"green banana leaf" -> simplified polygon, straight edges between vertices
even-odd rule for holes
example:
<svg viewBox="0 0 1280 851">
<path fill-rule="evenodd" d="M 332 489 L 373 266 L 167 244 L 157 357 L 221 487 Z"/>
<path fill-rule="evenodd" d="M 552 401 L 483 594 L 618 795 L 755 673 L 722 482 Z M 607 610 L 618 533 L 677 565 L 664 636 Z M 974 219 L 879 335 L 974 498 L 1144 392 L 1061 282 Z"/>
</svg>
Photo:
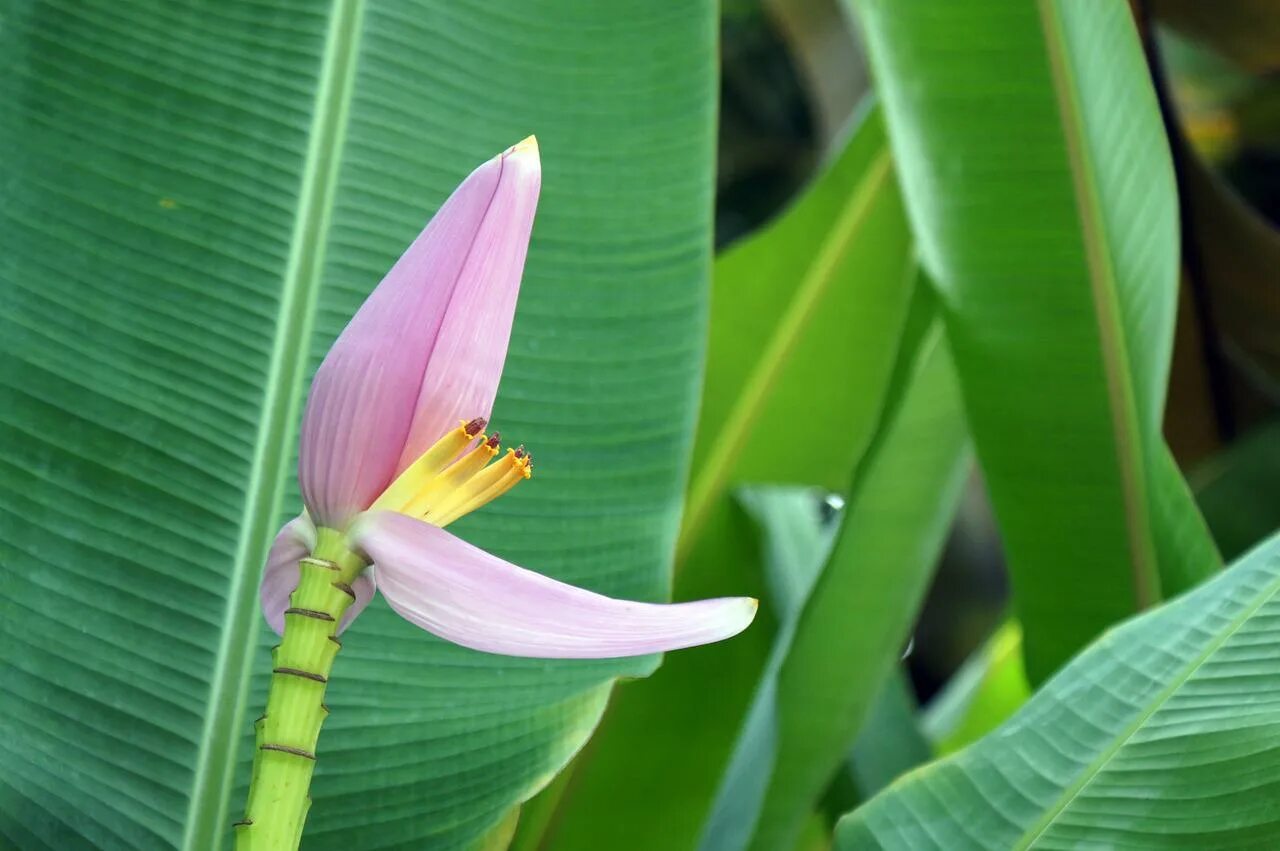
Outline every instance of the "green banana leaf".
<svg viewBox="0 0 1280 851">
<path fill-rule="evenodd" d="M 1023 623 L 1028 676 L 1037 683 L 1108 625 L 1162 598 L 1186 589 L 1213 571 L 1219 559 L 1160 432 L 1176 305 L 1178 241 L 1174 180 L 1164 131 L 1128 6 L 1108 0 L 936 3 L 919 0 L 849 0 L 860 12 L 895 157 L 925 268 L 937 283 L 976 445 L 1007 549 L 1017 611 Z"/>
<path fill-rule="evenodd" d="M 845 788 L 860 800 L 868 799 L 902 775 L 933 758 L 932 749 L 920 726 L 919 707 L 910 678 L 903 664 L 898 664 L 888 675 L 870 706 L 845 764 L 843 778 L 839 772 L 823 797 L 822 810 L 831 815 L 831 823 L 850 807 L 833 810 L 834 789 L 847 777 L 849 784 Z"/>
<path fill-rule="evenodd" d="M 840 822 L 835 847 L 954 851 L 970 849 L 1088 848 L 1273 848 L 1280 845 L 1280 813 L 1275 804 L 1280 787 L 1280 766 L 1273 754 L 1280 731 L 1280 681 L 1274 655 L 1280 611 L 1280 537 L 1273 537 L 1208 583 L 1170 603 L 1112 629 L 1049 681 L 1017 715 L 978 743 L 945 760 L 915 771 Z"/>
<path fill-rule="evenodd" d="M 887 405 L 876 436 L 851 485 L 839 538 L 829 560 L 795 624 L 794 637 L 777 676 L 776 756 L 749 846 L 760 851 L 790 847 L 851 748 L 870 707 L 900 657 L 952 521 L 969 465 L 969 439 L 952 362 L 938 322 L 931 324 L 912 353 L 904 353 L 905 374 L 897 380 L 897 397 Z"/>
<path fill-rule="evenodd" d="M 914 286 L 914 267 L 901 200 L 889 163 L 880 111 L 864 105 L 842 152 L 796 203 L 769 226 L 716 258 L 706 379 L 686 518 L 677 553 L 676 598 L 752 593 L 766 601 L 751 633 L 726 643 L 670 655 L 654 678 L 619 688 L 596 738 L 578 761 L 543 846 L 558 851 L 593 851 L 603 846 L 661 847 L 666 851 L 694 851 L 773 640 L 767 626 L 774 617 L 766 595 L 754 525 L 733 502 L 729 488 L 752 482 L 791 483 L 843 488 L 872 435 L 883 402 Z M 713 699 L 707 699 L 707 682 L 716 682 Z"/>
<path fill-rule="evenodd" d="M 256 587 L 267 547 L 279 523 L 299 509 L 293 462 L 300 403 L 311 370 L 362 299 L 469 168 L 534 131 L 542 143 L 545 187 L 495 424 L 536 451 L 539 477 L 458 528 L 460 535 L 530 567 L 618 596 L 665 597 L 702 363 L 710 253 L 714 145 L 716 8 L 709 2 L 663 6 L 632 0 L 592 6 L 554 0 L 465 4 L 437 1 L 181 4 L 101 1 L 11 5 L 0 24 L 0 458 L 0 682 L 0 845 L 28 849 L 221 847 L 244 800 L 253 718 L 263 705 L 269 631 L 261 626 Z M 581 747 L 598 719 L 612 679 L 650 672 L 655 658 L 579 664 L 509 659 L 464 651 L 414 629 L 377 603 L 347 633 L 331 686 L 305 848 L 463 848 L 510 832 L 514 806 L 539 788 Z"/>
<path fill-rule="evenodd" d="M 870 441 L 912 289 L 903 282 L 915 272 L 912 248 L 892 167 L 881 111 L 868 99 L 853 119 L 854 131 L 840 155 L 796 204 L 764 231 L 732 248 L 716 260 L 706 378 L 695 446 L 689 500 L 681 536 L 681 553 L 687 553 L 698 541 L 707 513 L 736 485 L 744 483 L 804 483 L 839 491 L 848 485 L 848 473 Z"/>
<path fill-rule="evenodd" d="M 772 769 L 777 760 L 778 696 L 778 676 L 794 638 L 796 625 L 817 580 L 827 562 L 840 523 L 823 506 L 820 490 L 795 486 L 756 486 L 744 488 L 736 495 L 750 517 L 759 525 L 769 596 L 780 622 L 764 671 L 756 685 L 748 711 L 739 723 L 731 757 L 720 783 L 711 812 L 698 846 L 706 851 L 745 848 L 761 808 Z"/>
<path fill-rule="evenodd" d="M 741 725 L 730 764 L 722 779 L 715 805 L 700 842 L 701 849 L 745 848 L 759 814 L 777 756 L 778 722 L 778 673 L 787 656 L 800 615 L 827 560 L 840 525 L 841 511 L 833 507 L 818 489 L 793 486 L 756 486 L 744 488 L 736 495 L 754 521 L 760 526 L 769 591 L 782 620 L 765 672 L 758 683 L 749 712 Z M 930 759 L 931 753 L 915 721 L 917 706 L 902 671 L 894 670 L 878 689 L 857 738 L 831 784 L 840 794 L 828 791 L 820 805 L 824 813 L 830 813 L 830 825 L 858 800 L 868 798 L 903 772 Z M 842 659 L 832 659 L 836 672 L 844 667 Z M 851 799 L 842 803 L 846 790 Z"/>
</svg>

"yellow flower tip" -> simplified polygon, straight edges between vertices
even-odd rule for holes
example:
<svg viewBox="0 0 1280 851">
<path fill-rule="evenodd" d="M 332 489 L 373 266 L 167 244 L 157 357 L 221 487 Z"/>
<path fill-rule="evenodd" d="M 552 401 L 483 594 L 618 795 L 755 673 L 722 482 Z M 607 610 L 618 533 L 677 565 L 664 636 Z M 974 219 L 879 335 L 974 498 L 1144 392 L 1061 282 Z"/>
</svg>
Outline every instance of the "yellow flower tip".
<svg viewBox="0 0 1280 851">
<path fill-rule="evenodd" d="M 531 135 L 509 149 L 503 154 L 504 159 L 510 159 L 527 162 L 536 168 L 540 167 L 539 147 L 535 136 Z"/>
</svg>

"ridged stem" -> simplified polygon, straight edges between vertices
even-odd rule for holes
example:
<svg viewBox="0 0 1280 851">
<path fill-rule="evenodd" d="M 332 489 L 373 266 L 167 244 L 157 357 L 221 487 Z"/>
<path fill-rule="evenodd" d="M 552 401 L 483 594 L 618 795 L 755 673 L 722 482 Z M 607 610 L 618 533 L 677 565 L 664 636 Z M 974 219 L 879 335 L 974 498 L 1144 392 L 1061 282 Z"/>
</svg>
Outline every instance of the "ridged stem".
<svg viewBox="0 0 1280 851">
<path fill-rule="evenodd" d="M 335 634 L 344 612 L 355 601 L 350 585 L 365 563 L 347 549 L 342 533 L 321 527 L 313 555 L 300 561 L 300 578 L 286 611 L 283 640 L 272 652 L 273 670 L 266 711 L 255 724 L 256 747 L 253 771 L 244 820 L 236 824 L 236 851 L 294 851 L 298 848 L 310 803 L 309 789 L 316 758 L 316 746 L 320 729 L 328 710 L 323 701 L 327 683 L 340 643 Z"/>
</svg>

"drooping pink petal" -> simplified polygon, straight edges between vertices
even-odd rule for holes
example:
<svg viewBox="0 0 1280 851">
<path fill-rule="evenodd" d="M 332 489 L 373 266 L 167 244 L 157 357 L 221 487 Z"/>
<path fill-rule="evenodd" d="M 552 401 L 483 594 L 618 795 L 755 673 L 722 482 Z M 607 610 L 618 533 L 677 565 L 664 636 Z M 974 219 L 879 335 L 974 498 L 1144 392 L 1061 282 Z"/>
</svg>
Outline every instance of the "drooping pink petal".
<svg viewBox="0 0 1280 851">
<path fill-rule="evenodd" d="M 457 422 L 490 415 L 505 362 L 514 313 L 541 184 L 540 162 L 536 143 L 532 136 L 503 154 L 499 181 L 488 212 L 473 243 L 471 254 L 462 270 L 437 337 L 416 402 L 414 419 L 398 465 L 402 471 Z"/>
<path fill-rule="evenodd" d="M 289 599 L 299 580 L 299 560 L 310 554 L 316 543 L 316 529 L 305 513 L 284 524 L 270 548 L 260 591 L 260 596 L 264 617 L 275 632 L 282 635 L 284 628 L 284 612 L 289 606 Z M 338 629 L 339 635 L 370 602 L 376 589 L 371 569 L 366 569 L 351 585 L 357 599 L 344 614 Z"/>
<path fill-rule="evenodd" d="M 491 280 L 494 304 L 505 305 L 515 297 L 508 279 L 517 256 L 522 261 L 529 234 L 525 197 L 513 191 L 512 175 L 529 170 L 526 165 L 508 167 L 506 153 L 481 165 L 458 187 L 357 312 L 328 353 L 313 380 L 304 415 L 300 443 L 299 477 L 304 501 L 316 524 L 341 529 L 360 511 L 367 508 L 405 465 L 399 463 L 412 430 L 416 436 L 430 426 L 414 424 L 426 382 L 441 381 L 441 368 L 427 369 L 439 340 L 472 335 L 489 350 L 499 345 L 505 350 L 511 308 L 503 306 L 506 316 L 477 315 L 473 307 L 477 287 Z M 448 423 L 455 411 L 471 406 L 466 390 L 447 383 L 425 395 L 448 410 L 448 415 L 431 413 L 431 422 Z M 451 353 L 461 346 L 446 341 L 445 350 Z M 475 360 L 488 364 L 492 358 L 484 354 Z M 479 323 L 473 328 L 461 317 Z M 496 375 L 485 379 L 496 386 Z"/>
<path fill-rule="evenodd" d="M 724 598 L 677 604 L 642 603 L 609 598 L 524 569 L 489 554 L 436 527 L 408 516 L 386 512 L 371 512 L 352 528 L 356 543 L 375 563 L 382 592 L 393 609 L 412 623 L 454 643 L 490 653 L 541 658 L 606 658 L 646 654 L 715 642 L 737 634 L 753 620 L 757 602 L 749 598 Z"/>
</svg>

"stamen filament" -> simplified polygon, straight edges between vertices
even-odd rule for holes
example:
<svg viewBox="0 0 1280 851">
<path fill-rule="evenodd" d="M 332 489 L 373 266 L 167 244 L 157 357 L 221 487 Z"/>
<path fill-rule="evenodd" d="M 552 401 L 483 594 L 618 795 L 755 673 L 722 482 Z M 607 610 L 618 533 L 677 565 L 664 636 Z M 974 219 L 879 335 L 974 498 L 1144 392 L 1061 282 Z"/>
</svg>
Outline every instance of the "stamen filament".
<svg viewBox="0 0 1280 851">
<path fill-rule="evenodd" d="M 430 506 L 423 518 L 432 524 L 442 527 L 483 506 L 505 493 L 521 481 L 531 477 L 530 459 L 522 448 L 515 450 L 509 450 L 503 459 L 488 466 L 447 495 L 437 503 Z"/>
<path fill-rule="evenodd" d="M 432 504 L 439 501 L 450 491 L 460 487 L 488 464 L 498 452 L 499 433 L 494 434 L 425 484 L 401 511 L 411 516 L 420 516 L 426 513 Z"/>
<path fill-rule="evenodd" d="M 441 438 L 401 473 L 370 507 L 374 510 L 389 510 L 407 513 L 409 505 L 478 437 L 484 437 L 481 433 L 486 424 L 485 418 L 478 418 L 464 422 Z"/>
</svg>

